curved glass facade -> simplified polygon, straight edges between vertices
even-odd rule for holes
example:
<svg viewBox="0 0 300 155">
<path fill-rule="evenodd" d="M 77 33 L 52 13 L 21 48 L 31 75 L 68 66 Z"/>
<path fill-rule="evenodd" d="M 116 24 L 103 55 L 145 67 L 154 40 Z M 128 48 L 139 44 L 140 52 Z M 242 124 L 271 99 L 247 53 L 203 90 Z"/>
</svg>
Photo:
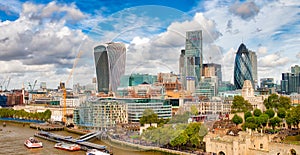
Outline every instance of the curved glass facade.
<svg viewBox="0 0 300 155">
<path fill-rule="evenodd" d="M 122 43 L 108 43 L 106 44 L 100 45 L 95 47 L 94 50 L 94 55 L 96 71 L 97 82 L 97 86 L 98 92 L 103 92 L 107 93 L 111 91 L 115 92 L 120 82 L 120 78 L 125 72 L 126 50 L 126 46 Z"/>
<path fill-rule="evenodd" d="M 254 84 L 252 72 L 252 65 L 250 55 L 248 50 L 244 44 L 242 43 L 239 47 L 235 58 L 234 71 L 234 84 L 237 90 L 238 89 L 242 89 L 243 85 L 245 80 L 250 80 L 252 84 L 252 88 Z"/>
</svg>

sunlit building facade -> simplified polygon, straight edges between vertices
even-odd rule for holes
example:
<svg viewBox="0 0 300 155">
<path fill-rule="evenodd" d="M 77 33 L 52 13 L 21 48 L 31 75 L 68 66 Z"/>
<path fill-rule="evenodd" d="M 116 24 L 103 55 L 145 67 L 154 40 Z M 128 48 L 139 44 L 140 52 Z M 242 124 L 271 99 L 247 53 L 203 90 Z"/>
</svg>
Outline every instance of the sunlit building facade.
<svg viewBox="0 0 300 155">
<path fill-rule="evenodd" d="M 84 128 L 91 130 L 104 130 L 109 129 L 114 127 L 119 123 L 123 124 L 124 123 L 128 123 L 127 104 L 121 101 L 117 101 L 111 98 L 99 98 L 97 99 L 88 101 L 85 103 L 80 105 L 80 107 L 75 109 L 74 112 L 74 117 L 73 119 L 75 124 Z"/>
<path fill-rule="evenodd" d="M 119 85 L 121 76 L 124 75 L 125 71 L 126 52 L 126 48 L 124 44 L 122 43 L 108 43 L 94 47 L 94 55 L 96 72 L 97 82 L 97 88 L 98 92 L 102 92 L 107 93 L 110 91 L 116 92 L 118 86 Z"/>
</svg>

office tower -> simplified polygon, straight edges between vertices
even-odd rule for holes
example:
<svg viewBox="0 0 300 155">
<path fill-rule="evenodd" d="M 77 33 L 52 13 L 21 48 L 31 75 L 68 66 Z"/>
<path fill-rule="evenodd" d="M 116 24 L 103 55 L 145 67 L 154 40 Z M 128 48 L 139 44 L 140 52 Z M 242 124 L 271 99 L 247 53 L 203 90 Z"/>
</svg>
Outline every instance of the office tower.
<svg viewBox="0 0 300 155">
<path fill-rule="evenodd" d="M 254 83 L 254 88 L 255 90 L 258 86 L 258 82 L 257 67 L 257 56 L 255 52 L 251 51 L 249 51 L 250 61 L 251 59 L 252 71 L 252 75 Z"/>
<path fill-rule="evenodd" d="M 253 88 L 254 86 L 254 82 L 253 78 L 252 65 L 251 57 L 248 50 L 244 44 L 242 43 L 239 47 L 237 52 L 236 54 L 234 68 L 234 84 L 237 90 L 238 89 L 242 89 L 245 80 L 250 80 L 252 84 Z"/>
<path fill-rule="evenodd" d="M 209 63 L 207 64 L 203 64 L 202 75 L 202 76 L 207 77 L 211 77 L 216 76 L 218 80 L 218 84 L 219 86 L 222 82 L 222 73 L 221 66 L 222 65 L 213 63 Z"/>
<path fill-rule="evenodd" d="M 184 70 L 184 64 L 185 50 L 183 49 L 182 48 L 179 60 L 179 73 L 182 79 L 182 75 Z"/>
<path fill-rule="evenodd" d="M 292 73 L 282 73 L 281 88 L 281 92 L 285 94 L 300 93 L 300 73 L 296 74 Z"/>
<path fill-rule="evenodd" d="M 202 77 L 201 81 L 197 87 L 196 92 L 195 90 L 195 95 L 200 96 L 204 96 L 211 100 L 213 98 L 211 97 L 217 96 L 218 90 L 218 84 L 217 86 L 218 81 L 217 76 L 213 76 L 209 77 L 202 76 Z"/>
<path fill-rule="evenodd" d="M 298 74 L 300 73 L 300 66 L 298 65 L 294 65 L 296 66 L 292 66 L 291 69 L 291 73 Z"/>
<path fill-rule="evenodd" d="M 94 53 L 96 72 L 97 84 L 97 88 L 98 92 L 102 92 L 107 93 L 111 91 L 115 92 L 120 82 L 120 78 L 125 72 L 126 50 L 126 46 L 122 43 L 116 43 L 110 42 L 112 43 L 107 43 L 102 45 L 96 46 L 94 49 Z"/>
<path fill-rule="evenodd" d="M 274 78 L 261 78 L 260 81 L 260 87 L 263 88 L 271 88 L 275 87 L 276 84 L 274 82 Z"/>
<path fill-rule="evenodd" d="M 182 74 L 181 73 L 183 80 L 182 78 L 184 90 L 185 89 L 189 91 L 187 88 L 187 82 L 188 80 L 191 85 L 190 81 L 191 79 L 194 80 L 195 86 L 192 87 L 195 87 L 199 82 L 201 77 L 202 69 L 203 58 L 202 53 L 202 31 L 201 30 L 197 31 L 192 31 L 186 32 L 186 37 L 185 52 L 181 54 L 184 54 L 184 58 Z M 194 90 L 194 88 L 189 88 L 191 89 L 190 91 Z"/>
</svg>

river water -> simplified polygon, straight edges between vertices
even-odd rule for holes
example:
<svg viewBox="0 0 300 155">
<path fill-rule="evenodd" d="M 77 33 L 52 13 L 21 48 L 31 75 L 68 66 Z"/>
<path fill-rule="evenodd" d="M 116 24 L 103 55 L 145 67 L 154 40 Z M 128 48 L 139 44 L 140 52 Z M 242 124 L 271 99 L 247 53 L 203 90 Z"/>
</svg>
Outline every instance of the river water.
<svg viewBox="0 0 300 155">
<path fill-rule="evenodd" d="M 38 139 L 43 142 L 43 148 L 29 149 L 24 145 L 24 140 L 30 137 L 33 137 L 36 130 L 29 128 L 29 125 L 24 126 L 21 124 L 6 122 L 6 127 L 2 127 L 2 123 L 1 122 L 0 130 L 3 129 L 0 132 L 0 155 L 85 155 L 85 151 L 81 151 L 71 152 L 54 148 L 55 143 L 42 139 Z M 114 155 L 168 155 L 168 153 L 149 151 L 140 151 L 129 147 L 121 146 L 114 144 L 112 145 L 95 139 L 89 142 L 91 142 L 103 145 L 106 145 L 108 150 L 112 151 Z M 74 138 L 78 138 L 80 135 L 75 134 L 64 131 L 56 131 L 52 133 L 68 136 L 72 136 Z"/>
</svg>

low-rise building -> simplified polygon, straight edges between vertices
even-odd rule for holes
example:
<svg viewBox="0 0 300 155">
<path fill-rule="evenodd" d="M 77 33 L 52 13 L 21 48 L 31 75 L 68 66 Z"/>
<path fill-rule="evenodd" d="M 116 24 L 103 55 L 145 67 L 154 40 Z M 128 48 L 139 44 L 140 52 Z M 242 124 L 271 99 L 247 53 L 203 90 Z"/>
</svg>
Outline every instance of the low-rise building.
<svg viewBox="0 0 300 155">
<path fill-rule="evenodd" d="M 113 99 L 114 98 L 96 98 L 98 99 L 88 101 L 82 104 L 77 108 L 74 111 L 74 116 L 73 120 L 76 125 L 90 130 L 104 130 L 112 128 L 116 126 L 116 124 L 121 123 L 128 123 L 127 104 L 121 101 Z"/>
<path fill-rule="evenodd" d="M 220 155 L 255 155 L 253 154 L 262 155 L 295 155 L 299 153 L 300 149 L 300 145 L 295 145 L 271 142 L 270 135 L 256 132 L 253 132 L 250 130 L 245 131 L 247 132 L 241 131 L 235 136 L 231 136 L 236 134 L 226 135 L 222 135 L 210 133 L 204 137 L 204 141 L 206 144 L 206 152 L 214 153 Z"/>
<path fill-rule="evenodd" d="M 199 114 L 212 115 L 216 115 L 214 114 L 220 115 L 229 114 L 231 110 L 232 101 L 227 100 L 223 100 L 220 98 L 214 97 L 212 100 L 208 101 L 186 101 L 181 108 L 183 109 L 183 113 L 185 111 L 191 111 L 191 107 L 194 106 L 197 108 Z M 182 113 L 182 110 L 181 111 Z"/>
</svg>

